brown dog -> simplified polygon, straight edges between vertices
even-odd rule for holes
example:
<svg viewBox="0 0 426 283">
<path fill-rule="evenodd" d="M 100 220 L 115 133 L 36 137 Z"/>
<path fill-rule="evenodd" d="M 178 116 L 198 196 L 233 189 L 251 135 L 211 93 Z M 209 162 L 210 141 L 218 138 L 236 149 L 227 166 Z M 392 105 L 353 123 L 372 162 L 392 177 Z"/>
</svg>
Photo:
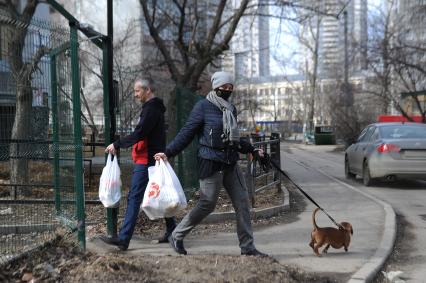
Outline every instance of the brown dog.
<svg viewBox="0 0 426 283">
<path fill-rule="evenodd" d="M 341 228 L 337 229 L 332 227 L 318 227 L 315 220 L 315 216 L 319 208 L 316 208 L 312 215 L 312 219 L 314 228 L 311 234 L 311 241 L 309 244 L 312 248 L 317 256 L 321 256 L 319 252 L 319 248 L 326 244 L 328 245 L 323 249 L 323 253 L 327 253 L 330 246 L 336 249 L 341 249 L 339 248 L 343 247 L 347 253 L 351 238 L 353 234 L 353 229 L 351 224 L 347 222 L 340 222 Z"/>
</svg>

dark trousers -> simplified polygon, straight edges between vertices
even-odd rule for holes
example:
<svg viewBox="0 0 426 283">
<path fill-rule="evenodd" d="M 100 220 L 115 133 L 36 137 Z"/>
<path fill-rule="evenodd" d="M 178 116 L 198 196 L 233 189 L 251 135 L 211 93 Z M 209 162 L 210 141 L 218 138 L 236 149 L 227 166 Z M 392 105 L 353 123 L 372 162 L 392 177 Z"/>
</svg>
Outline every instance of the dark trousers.
<svg viewBox="0 0 426 283">
<path fill-rule="evenodd" d="M 129 243 L 133 235 L 139 212 L 140 212 L 140 208 L 148 181 L 148 165 L 140 164 L 135 164 L 135 166 L 132 175 L 131 186 L 130 190 L 128 194 L 127 203 L 127 207 L 124 221 L 120 230 L 119 235 L 119 239 L 124 242 Z M 174 218 L 165 218 L 167 232 L 171 233 L 176 225 Z"/>
</svg>

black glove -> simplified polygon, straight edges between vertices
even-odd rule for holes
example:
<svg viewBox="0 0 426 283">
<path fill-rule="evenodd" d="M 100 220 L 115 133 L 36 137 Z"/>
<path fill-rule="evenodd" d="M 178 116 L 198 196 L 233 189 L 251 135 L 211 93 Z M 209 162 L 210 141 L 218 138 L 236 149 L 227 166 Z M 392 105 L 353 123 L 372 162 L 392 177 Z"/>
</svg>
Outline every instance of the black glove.
<svg viewBox="0 0 426 283">
<path fill-rule="evenodd" d="M 259 164 L 264 172 L 268 172 L 268 170 L 272 168 L 270 162 L 270 157 L 265 151 L 262 158 L 259 154 L 259 150 L 257 149 L 253 152 L 255 160 L 256 160 L 260 163 Z"/>
</svg>

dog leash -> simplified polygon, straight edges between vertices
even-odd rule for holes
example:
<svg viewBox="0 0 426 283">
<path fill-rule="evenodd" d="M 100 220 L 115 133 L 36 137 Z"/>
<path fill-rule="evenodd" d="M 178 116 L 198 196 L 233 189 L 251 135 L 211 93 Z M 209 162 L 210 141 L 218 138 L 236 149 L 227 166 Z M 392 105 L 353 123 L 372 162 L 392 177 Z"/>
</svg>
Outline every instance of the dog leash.
<svg viewBox="0 0 426 283">
<path fill-rule="evenodd" d="M 264 153 L 264 157 L 263 158 L 259 156 L 258 152 L 256 151 L 254 155 L 255 155 L 255 159 L 257 158 L 260 162 L 261 166 L 264 171 L 267 171 L 268 168 L 272 168 L 267 164 L 271 164 L 297 188 L 303 195 L 307 198 L 324 213 L 328 216 L 331 221 L 340 229 L 344 229 L 340 224 L 336 222 L 334 218 L 329 215 L 316 201 L 305 192 L 302 188 L 289 178 L 289 177 L 270 157 L 267 153 Z"/>
</svg>

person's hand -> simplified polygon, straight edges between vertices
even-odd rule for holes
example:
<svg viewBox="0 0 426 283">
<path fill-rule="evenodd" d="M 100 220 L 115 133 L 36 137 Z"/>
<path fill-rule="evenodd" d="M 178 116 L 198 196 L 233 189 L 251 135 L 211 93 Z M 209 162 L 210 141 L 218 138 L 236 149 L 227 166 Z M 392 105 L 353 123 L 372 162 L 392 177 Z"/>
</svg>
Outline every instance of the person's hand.
<svg viewBox="0 0 426 283">
<path fill-rule="evenodd" d="M 106 153 L 110 153 L 114 155 L 116 154 L 116 150 L 113 144 L 111 144 L 107 146 L 105 150 Z"/>
<path fill-rule="evenodd" d="M 167 157 L 165 153 L 159 152 L 161 153 L 157 153 L 154 155 L 154 159 L 157 161 L 159 161 L 161 159 L 165 161 L 167 160 Z"/>
<path fill-rule="evenodd" d="M 263 158 L 264 157 L 264 153 L 263 149 L 259 148 L 255 149 L 255 153 L 256 151 L 257 153 L 259 156 L 259 157 Z"/>
</svg>

